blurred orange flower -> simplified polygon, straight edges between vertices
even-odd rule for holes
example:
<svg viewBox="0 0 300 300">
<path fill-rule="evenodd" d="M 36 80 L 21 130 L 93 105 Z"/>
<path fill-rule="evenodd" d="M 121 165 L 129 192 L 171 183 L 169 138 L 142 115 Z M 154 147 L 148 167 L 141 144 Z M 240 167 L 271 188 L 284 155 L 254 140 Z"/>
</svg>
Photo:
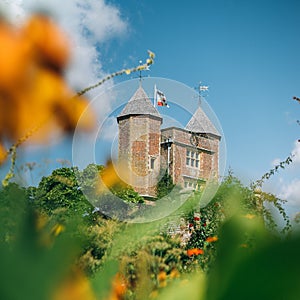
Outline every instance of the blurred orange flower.
<svg viewBox="0 0 300 300">
<path fill-rule="evenodd" d="M 58 70 L 62 70 L 66 65 L 69 59 L 70 55 L 70 48 L 69 42 L 67 38 L 60 29 L 51 19 L 44 15 L 33 15 L 29 20 L 23 28 L 22 32 L 30 41 L 33 48 L 35 52 L 35 58 L 40 64 L 44 64 L 48 67 L 51 67 Z"/>
<path fill-rule="evenodd" d="M 204 254 L 204 253 L 203 249 L 195 248 L 191 249 L 188 249 L 187 251 L 187 255 L 190 257 L 194 255 L 195 255 L 195 256 Z"/>
<path fill-rule="evenodd" d="M 54 300 L 96 300 L 96 298 L 93 292 L 89 281 L 85 275 L 83 275 L 81 271 L 77 270 L 78 271 L 72 272 L 72 273 L 62 284 L 61 286 L 52 298 Z"/>
<path fill-rule="evenodd" d="M 173 278 L 171 279 L 175 278 L 179 278 L 180 276 L 180 275 L 179 271 L 175 268 L 171 270 L 170 274 L 170 278 Z"/>
<path fill-rule="evenodd" d="M 215 242 L 219 239 L 218 238 L 217 236 L 212 236 L 214 237 L 208 237 L 206 240 L 206 242 L 212 243 L 210 242 Z"/>
<path fill-rule="evenodd" d="M 255 216 L 254 214 L 253 214 L 246 214 L 244 217 L 250 220 L 256 217 Z"/>
<path fill-rule="evenodd" d="M 4 146 L 0 144 L 0 166 L 3 162 L 4 161 L 5 161 L 7 157 L 7 153 L 4 147 L 2 147 Z"/>
<path fill-rule="evenodd" d="M 79 119 L 87 107 L 88 101 L 81 97 L 74 97 L 75 93 L 66 83 L 62 75 L 63 70 L 68 63 L 70 51 L 68 39 L 56 24 L 47 15 L 33 15 L 20 29 L 9 24 L 4 19 L 0 19 L 0 140 L 0 164 L 6 157 L 5 150 L 2 144 L 4 140 L 15 143 L 29 136 L 28 132 L 35 133 L 34 137 L 36 141 L 44 141 L 54 129 L 60 129 L 64 131 L 71 131 L 76 127 Z M 81 129 L 90 130 L 94 124 L 95 120 L 92 112 L 87 112 L 84 119 L 80 123 Z"/>
<path fill-rule="evenodd" d="M 112 290 L 108 300 L 118 300 L 123 299 L 123 297 L 125 294 L 127 290 L 127 287 L 125 278 L 122 274 L 118 273 L 117 273 L 113 280 L 112 285 Z"/>
<path fill-rule="evenodd" d="M 160 271 L 158 275 L 157 274 L 157 278 L 159 285 L 159 287 L 165 287 L 167 285 L 166 278 L 167 280 L 167 275 L 165 271 Z"/>
<path fill-rule="evenodd" d="M 125 164 L 119 162 L 116 166 L 115 166 L 111 160 L 109 160 L 106 165 L 105 169 L 99 172 L 99 179 L 97 191 L 99 193 L 105 192 L 106 190 L 117 186 L 122 187 L 126 187 L 126 182 L 128 182 L 128 177 L 126 173 L 127 168 Z"/>
</svg>

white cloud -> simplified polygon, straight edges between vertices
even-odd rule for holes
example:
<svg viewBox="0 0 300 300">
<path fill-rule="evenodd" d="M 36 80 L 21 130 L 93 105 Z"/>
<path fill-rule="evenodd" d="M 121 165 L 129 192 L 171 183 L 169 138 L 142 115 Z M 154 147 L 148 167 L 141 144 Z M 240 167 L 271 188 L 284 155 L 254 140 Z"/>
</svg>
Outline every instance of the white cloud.
<svg viewBox="0 0 300 300">
<path fill-rule="evenodd" d="M 0 5 L 1 12 L 3 9 L 3 11 L 8 18 L 17 21 L 23 17 L 24 17 L 24 9 L 22 8 L 22 4 L 23 0 L 3 0 L 3 1 Z"/>
<path fill-rule="evenodd" d="M 114 6 L 106 3 L 105 0 L 77 0 L 69 1 L 53 0 L 49 1 L 41 0 L 4 0 L 1 6 L 12 21 L 20 21 L 34 10 L 41 10 L 48 11 L 56 20 L 69 36 L 72 42 L 73 55 L 67 77 L 72 86 L 79 88 L 83 88 L 98 81 L 105 74 L 102 68 L 99 50 L 95 47 L 111 38 L 118 36 L 126 32 L 127 24 L 121 17 L 120 11 Z"/>
<path fill-rule="evenodd" d="M 280 199 L 284 199 L 288 200 L 287 205 L 294 206 L 299 206 L 300 204 L 300 178 L 295 178 L 290 182 L 286 184 L 282 185 L 281 191 L 279 195 Z"/>
<path fill-rule="evenodd" d="M 275 158 L 271 163 L 271 166 L 274 167 L 277 165 L 279 165 L 281 161 L 279 158 Z"/>
<path fill-rule="evenodd" d="M 118 127 L 117 120 L 115 116 L 114 116 L 106 119 L 101 129 L 100 135 L 99 138 L 100 138 L 107 141 L 112 141 L 117 137 L 118 133 Z"/>
<path fill-rule="evenodd" d="M 295 142 L 294 147 L 292 151 L 293 159 L 292 157 L 293 161 L 293 164 L 300 164 L 300 142 L 296 141 Z"/>
<path fill-rule="evenodd" d="M 296 168 L 299 167 L 300 161 L 300 142 L 298 142 L 297 139 L 294 143 L 293 148 L 291 152 L 292 158 L 292 162 L 286 170 L 291 170 Z M 271 166 L 274 167 L 280 164 L 280 162 L 284 161 L 284 160 L 280 158 L 276 158 L 271 162 Z"/>
<path fill-rule="evenodd" d="M 280 177 L 278 178 L 271 179 L 271 182 L 268 186 L 268 182 L 266 182 L 265 187 L 282 199 L 287 200 L 286 206 L 296 207 L 294 206 L 300 207 L 300 175 L 299 171 L 300 161 L 300 143 L 297 141 L 295 141 L 291 152 L 293 157 L 292 158 L 292 162 L 289 166 L 284 169 L 279 169 Z M 279 164 L 284 159 L 276 158 L 271 163 L 273 167 Z"/>
</svg>

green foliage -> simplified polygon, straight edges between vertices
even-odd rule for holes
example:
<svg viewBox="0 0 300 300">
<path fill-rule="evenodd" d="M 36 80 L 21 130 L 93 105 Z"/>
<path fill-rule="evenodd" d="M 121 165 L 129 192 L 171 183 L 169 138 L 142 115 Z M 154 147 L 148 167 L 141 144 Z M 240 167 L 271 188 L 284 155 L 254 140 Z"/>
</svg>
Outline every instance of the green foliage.
<svg viewBox="0 0 300 300">
<path fill-rule="evenodd" d="M 49 177 L 43 177 L 37 188 L 30 187 L 27 191 L 27 195 L 30 200 L 29 202 L 41 213 L 45 213 L 48 217 L 48 222 L 54 224 L 65 224 L 73 220 L 78 218 L 79 222 L 74 235 L 84 240 L 77 263 L 87 274 L 94 274 L 103 263 L 103 259 L 111 244 L 113 234 L 117 229 L 118 225 L 115 221 L 103 219 L 101 212 L 97 212 L 94 207 L 87 199 L 85 193 L 89 193 L 95 195 L 96 183 L 96 176 L 103 167 L 95 165 L 90 165 L 81 172 L 76 168 L 62 168 L 55 170 Z"/>
<path fill-rule="evenodd" d="M 210 270 L 216 256 L 217 242 L 206 242 L 209 237 L 219 237 L 219 232 L 224 222 L 236 214 L 240 214 L 250 219 L 254 218 L 259 222 L 263 222 L 268 230 L 273 233 L 276 233 L 277 224 L 273 216 L 266 205 L 273 205 L 283 217 L 283 220 L 286 222 L 285 231 L 290 227 L 290 221 L 284 210 L 281 206 L 279 200 L 274 195 L 256 191 L 251 187 L 245 187 L 231 172 L 224 179 L 213 199 L 206 206 L 198 209 L 195 203 L 200 203 L 201 199 L 197 201 L 197 197 L 201 197 L 201 194 L 196 194 L 188 200 L 195 205 L 189 212 L 184 215 L 191 229 L 191 237 L 186 247 L 188 249 L 198 248 L 203 250 L 205 254 L 197 256 L 197 260 L 202 270 L 206 271 Z M 194 216 L 194 212 L 200 213 L 200 221 L 195 221 Z M 248 235 L 243 242 L 248 243 L 254 238 Z"/>
<path fill-rule="evenodd" d="M 79 235 L 84 237 L 84 241 L 80 255 L 78 259 L 77 264 L 86 274 L 90 275 L 94 275 L 104 263 L 108 252 L 109 252 L 112 246 L 113 240 L 114 235 L 120 230 L 121 226 L 116 221 L 112 220 L 108 220 L 99 216 L 95 218 L 95 221 L 88 226 L 84 224 L 81 224 L 79 232 Z"/>
<path fill-rule="evenodd" d="M 278 300 L 282 299 L 295 300 L 299 298 L 300 288 L 298 284 L 298 278 L 300 258 L 298 252 L 300 245 L 300 236 L 298 235 L 292 238 L 284 239 L 274 236 L 270 231 L 265 228 L 264 223 L 256 218 L 250 219 L 246 218 L 242 215 L 237 213 L 225 221 L 220 228 L 216 259 L 211 268 L 209 274 L 198 273 L 193 272 L 189 277 L 184 277 L 178 282 L 173 282 L 160 293 L 157 298 L 158 300 L 179 299 L 199 300 L 236 299 L 256 299 L 260 300 L 271 299 Z M 252 237 L 251 241 L 248 237 Z"/>
<path fill-rule="evenodd" d="M 220 240 L 216 262 L 210 276 L 208 277 L 207 292 L 206 299 L 269 299 L 297 299 L 300 291 L 299 285 L 297 284 L 300 260 L 296 249 L 299 249 L 300 243 L 299 237 L 288 240 L 277 238 L 264 228 L 264 224 L 256 219 L 248 219 L 241 216 L 234 216 L 225 223 L 220 232 Z M 252 243 L 245 243 L 245 236 L 253 236 Z M 218 289 L 214 288 L 218 285 Z"/>
<path fill-rule="evenodd" d="M 115 208 L 123 216 L 129 216 L 139 196 L 129 187 L 125 189 L 114 187 L 114 193 L 120 197 L 123 193 L 124 201 L 119 200 L 112 193 L 96 195 L 98 174 L 103 170 L 102 166 L 90 165 L 81 172 L 76 168 L 61 168 L 56 170 L 49 176 L 42 179 L 38 187 L 21 188 L 14 184 L 9 184 L 0 190 L 0 261 L 1 265 L 0 278 L 5 286 L 0 285 L 0 299 L 46 299 L 74 264 L 90 276 L 94 290 L 99 299 L 109 296 L 110 284 L 117 272 L 124 276 L 126 283 L 126 299 L 145 299 L 155 296 L 159 299 L 181 299 L 187 295 L 192 299 L 246 299 L 250 298 L 267 299 L 269 294 L 274 299 L 296 299 L 299 289 L 295 281 L 298 261 L 298 252 L 291 247 L 300 247 L 298 235 L 286 241 L 276 235 L 269 219 L 274 221 L 272 216 L 267 214 L 265 202 L 278 208 L 278 199 L 272 195 L 242 185 L 240 181 L 230 173 L 223 181 L 213 199 L 205 206 L 201 207 L 201 192 L 194 193 L 181 208 L 174 213 L 174 217 L 184 217 L 191 229 L 191 237 L 187 244 L 183 245 L 181 235 L 172 237 L 162 231 L 167 219 L 145 224 L 122 224 L 112 219 L 103 218 L 86 199 L 87 195 L 100 202 L 102 210 Z M 188 250 L 200 248 L 203 252 L 190 256 Z M 40 216 L 47 216 L 43 226 L 37 226 Z M 11 291 L 14 285 L 22 280 L 19 290 Z M 279 278 L 277 269 L 284 275 Z M 283 276 L 290 279 L 281 282 Z M 271 286 L 270 282 L 275 282 L 275 287 Z M 63 230 L 57 231 L 59 225 Z M 285 216 L 284 210 L 280 213 Z"/>
<path fill-rule="evenodd" d="M 160 180 L 157 184 L 157 188 L 156 186 L 157 192 L 157 199 L 160 199 L 167 195 L 172 191 L 175 186 L 175 184 L 174 184 L 171 176 L 165 172 L 161 179 Z"/>
<path fill-rule="evenodd" d="M 0 244 L 4 245 L 5 244 L 7 245 L 15 239 L 15 233 L 20 230 L 19 226 L 20 226 L 19 220 L 23 219 L 27 211 L 26 201 L 25 199 L 24 190 L 15 184 L 11 183 L 4 187 L 0 191 L 0 219 L 1 223 L 0 238 Z M 15 218 L 11 218 L 14 213 Z"/>
<path fill-rule="evenodd" d="M 83 171 L 76 170 L 76 179 L 81 190 L 89 199 L 95 197 L 95 191 L 97 191 L 97 187 L 99 183 L 99 174 L 104 170 L 104 166 L 100 165 L 93 164 L 89 164 Z"/>
<path fill-rule="evenodd" d="M 37 227 L 37 215 L 35 211 L 29 203 L 25 191 L 14 184 L 10 184 L 0 191 L 0 230 L 1 234 L 0 251 L 0 299 L 30 299 L 34 300 L 49 299 L 60 284 L 80 250 L 80 242 L 72 233 L 75 224 L 69 223 L 68 228 L 63 236 L 57 237 L 55 243 L 47 227 L 45 227 L 39 231 Z"/>
<path fill-rule="evenodd" d="M 90 164 L 81 172 L 77 171 L 76 176 L 80 186 L 80 188 L 85 195 L 91 200 L 96 202 L 99 200 L 99 193 L 97 192 L 99 185 L 99 177 L 105 170 L 104 166 L 94 164 Z M 125 201 L 127 203 L 143 203 L 144 199 L 130 186 L 122 182 L 118 181 L 109 187 L 110 192 L 114 195 Z M 101 196 L 100 197 L 103 197 L 103 193 Z M 107 197 L 107 195 L 104 196 Z"/>
<path fill-rule="evenodd" d="M 144 198 L 142 197 L 136 192 L 134 190 L 131 186 L 126 185 L 125 187 L 121 186 L 117 186 L 112 188 L 111 190 L 113 194 L 128 203 L 142 203 L 144 202 Z"/>
<path fill-rule="evenodd" d="M 179 276 L 180 272 L 184 272 L 184 266 L 187 259 L 186 252 L 180 245 L 180 240 L 171 238 L 169 236 L 155 234 L 157 235 L 145 236 L 139 243 L 135 245 L 134 251 L 126 252 L 126 247 L 125 245 L 121 257 L 121 267 L 120 272 L 122 272 L 128 280 L 128 295 L 138 294 L 143 298 L 152 291 L 161 287 L 170 279 Z M 165 279 L 161 278 L 161 274 L 165 274 L 166 278 Z"/>
<path fill-rule="evenodd" d="M 88 202 L 82 192 L 78 183 L 76 175 L 78 172 L 78 168 L 61 168 L 52 172 L 52 174 L 47 177 L 43 177 L 34 194 L 34 202 L 35 206 L 50 215 L 54 214 L 59 215 L 64 219 L 71 216 L 89 214 L 93 209 L 92 205 Z"/>
</svg>

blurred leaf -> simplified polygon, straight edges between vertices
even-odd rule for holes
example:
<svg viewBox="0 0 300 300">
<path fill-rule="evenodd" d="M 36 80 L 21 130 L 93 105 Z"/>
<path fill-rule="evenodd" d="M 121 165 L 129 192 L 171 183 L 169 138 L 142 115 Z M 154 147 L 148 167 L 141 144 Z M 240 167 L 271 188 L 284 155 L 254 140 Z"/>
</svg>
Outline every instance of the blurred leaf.
<svg viewBox="0 0 300 300">
<path fill-rule="evenodd" d="M 180 300 L 184 299 L 193 300 L 205 300 L 204 295 L 206 284 L 205 275 L 202 273 L 196 273 L 190 276 L 189 276 L 184 279 L 177 280 L 170 285 L 166 287 L 156 299 L 159 300 Z"/>
<path fill-rule="evenodd" d="M 23 299 L 29 299 L 36 300 L 49 299 L 61 280 L 65 277 L 78 253 L 80 248 L 80 241 L 74 238 L 72 233 L 75 229 L 76 222 L 68 225 L 67 230 L 62 234 L 56 238 L 49 236 L 48 240 L 43 239 L 43 232 L 38 230 L 36 226 L 36 215 L 32 209 L 26 205 L 27 201 L 25 196 L 25 192 L 16 187 L 12 187 L 9 195 L 9 199 L 14 205 L 7 210 L 6 220 L 0 219 L 0 227 L 4 232 L 7 230 L 6 221 L 8 221 L 15 226 L 10 228 L 10 239 L 0 245 L 0 280 L 1 284 L 0 289 L 0 299 L 14 300 Z"/>
<path fill-rule="evenodd" d="M 113 279 L 116 275 L 118 271 L 119 267 L 119 265 L 117 261 L 113 260 L 109 260 L 104 264 L 103 268 L 91 279 L 91 281 L 95 294 L 97 295 L 97 299 L 104 299 L 108 297 L 108 295 L 112 288 Z"/>
<path fill-rule="evenodd" d="M 208 278 L 208 286 L 206 299 L 210 300 L 223 299 L 298 299 L 300 294 L 299 277 L 300 255 L 299 257 L 300 242 L 299 238 L 286 241 L 275 237 L 265 230 L 262 221 L 257 218 L 249 219 L 243 216 L 239 217 L 234 217 L 224 225 L 221 231 L 217 259 L 213 270 Z"/>
</svg>

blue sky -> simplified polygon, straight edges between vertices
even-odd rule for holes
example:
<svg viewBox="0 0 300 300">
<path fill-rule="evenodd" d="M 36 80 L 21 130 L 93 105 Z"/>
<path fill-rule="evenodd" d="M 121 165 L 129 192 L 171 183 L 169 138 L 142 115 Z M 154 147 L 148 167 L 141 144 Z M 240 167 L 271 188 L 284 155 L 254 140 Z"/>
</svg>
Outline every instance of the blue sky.
<svg viewBox="0 0 300 300">
<path fill-rule="evenodd" d="M 281 1 L 240 1 L 236 0 L 226 1 L 188 1 L 184 2 L 166 1 L 146 1 L 131 0 L 127 1 L 114 1 L 130 24 L 129 34 L 123 39 L 117 40 L 104 51 L 117 64 L 133 65 L 143 54 L 146 49 L 151 49 L 158 55 L 149 75 L 168 78 L 179 81 L 191 87 L 196 87 L 200 80 L 205 84 L 209 85 L 210 89 L 206 99 L 218 117 L 225 135 L 227 148 L 227 165 L 246 183 L 257 179 L 272 167 L 273 163 L 285 159 L 291 152 L 296 153 L 294 165 L 282 171 L 265 185 L 265 189 L 288 199 L 288 205 L 291 212 L 300 210 L 300 174 L 299 145 L 295 142 L 300 136 L 300 128 L 295 121 L 300 118 L 300 105 L 291 98 L 300 94 L 300 17 L 300 2 L 295 0 Z M 112 63 L 108 60 L 106 65 L 109 70 Z"/>
<path fill-rule="evenodd" d="M 105 9 L 109 7 L 114 8 L 114 14 L 103 8 L 93 15 L 101 27 L 100 19 L 104 16 L 113 16 L 104 28 L 108 36 L 96 35 L 92 44 L 96 50 L 97 59 L 101 64 L 101 74 L 112 72 L 124 67 L 131 67 L 147 56 L 147 48 L 157 53 L 155 63 L 145 76 L 168 78 L 183 83 L 192 88 L 196 87 L 200 80 L 211 88 L 205 98 L 219 119 L 225 135 L 227 148 L 227 167 L 231 167 L 235 173 L 246 182 L 257 179 L 272 167 L 274 161 L 283 160 L 293 151 L 298 151 L 300 147 L 295 142 L 300 136 L 300 128 L 295 121 L 300 118 L 300 105 L 291 98 L 300 95 L 300 1 L 294 0 L 280 1 L 276 0 L 246 1 L 237 0 L 195 1 L 177 1 L 115 0 L 106 2 Z M 294 165 L 274 177 L 265 188 L 282 196 L 290 197 L 291 211 L 300 210 L 300 159 L 298 156 Z M 70 148 L 61 145 L 59 152 L 62 158 L 70 159 Z M 116 79 L 116 83 L 132 78 L 134 75 Z M 47 149 L 44 154 L 52 155 L 51 150 Z M 88 12 L 82 22 L 90 17 Z M 11 2 L 34 2 L 34 0 Z M 72 17 L 73 9 L 67 12 Z M 93 0 L 85 2 L 91 4 Z M 92 28 L 95 32 L 99 29 Z"/>
<path fill-rule="evenodd" d="M 270 168 L 272 162 L 276 157 L 284 158 L 291 152 L 294 142 L 300 135 L 296 120 L 300 112 L 300 107 L 291 97 L 300 93 L 300 37 L 299 33 L 300 21 L 298 16 L 300 12 L 300 1 L 187 1 L 184 6 L 181 2 L 167 1 L 114 1 L 127 16 L 133 31 L 127 39 L 118 42 L 118 49 L 112 57 L 122 65 L 125 56 L 133 56 L 132 61 L 128 61 L 128 65 L 137 61 L 147 49 L 151 49 L 158 55 L 149 75 L 173 79 L 194 87 L 201 81 L 209 86 L 210 90 L 206 99 L 217 115 L 225 133 L 228 150 L 228 164 L 237 172 L 243 176 L 256 178 Z"/>
</svg>

